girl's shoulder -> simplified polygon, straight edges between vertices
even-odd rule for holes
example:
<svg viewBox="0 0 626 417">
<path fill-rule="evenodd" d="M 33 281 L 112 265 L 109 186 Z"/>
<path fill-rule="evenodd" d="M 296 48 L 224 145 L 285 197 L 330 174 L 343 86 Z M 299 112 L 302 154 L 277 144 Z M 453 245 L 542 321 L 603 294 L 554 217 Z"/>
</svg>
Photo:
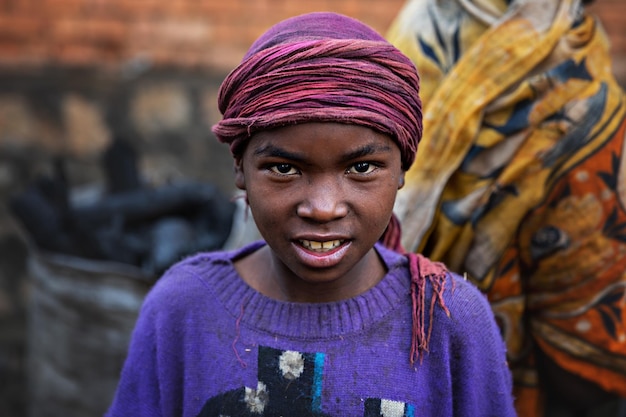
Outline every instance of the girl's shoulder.
<svg viewBox="0 0 626 417">
<path fill-rule="evenodd" d="M 486 294 L 482 292 L 470 281 L 465 277 L 453 272 L 449 271 L 447 275 L 446 286 L 448 290 L 447 293 L 446 298 L 453 307 L 460 307 L 464 310 L 475 311 L 473 310 L 487 311 L 491 315 L 491 308 Z"/>
<path fill-rule="evenodd" d="M 481 310 L 485 309 L 490 310 L 486 295 L 480 291 L 477 287 L 464 277 L 454 272 L 450 271 L 443 265 L 447 272 L 443 284 L 443 296 L 445 301 L 451 304 L 451 308 L 461 308 L 464 310 L 475 308 Z M 401 271 L 409 277 L 410 276 L 409 263 L 407 256 L 387 248 L 380 244 L 376 244 L 376 249 L 390 271 Z M 430 280 L 426 280 L 426 291 L 429 293 L 436 290 Z M 427 258 L 422 257 L 425 263 L 433 263 Z"/>
<path fill-rule="evenodd" d="M 240 279 L 234 279 L 238 276 L 233 264 L 234 260 L 256 250 L 265 244 L 259 241 L 250 244 L 239 249 L 226 251 L 201 252 L 187 257 L 172 265 L 157 281 L 147 296 L 144 305 L 159 305 L 163 303 L 171 304 L 175 302 L 180 305 L 180 300 L 187 302 L 195 302 L 195 300 L 208 300 L 217 288 L 228 283 L 235 285 L 244 284 Z"/>
<path fill-rule="evenodd" d="M 207 252 L 201 252 L 191 255 L 172 265 L 163 275 L 158 281 L 164 285 L 169 285 L 171 281 L 201 277 L 207 278 L 216 274 L 224 273 L 229 274 L 234 272 L 233 262 L 238 258 L 246 255 L 262 247 L 265 243 L 260 241 L 249 244 L 241 248 L 232 250 Z"/>
<path fill-rule="evenodd" d="M 446 268 L 445 277 L 441 282 L 429 279 L 425 279 L 425 301 L 441 296 L 441 301 L 445 308 L 437 308 L 433 311 L 436 316 L 443 315 L 449 315 L 453 323 L 466 322 L 466 328 L 479 328 L 487 323 L 494 323 L 494 315 L 486 295 L 466 278 Z M 409 268 L 409 262 L 407 256 L 378 245 L 377 250 L 389 269 L 405 275 L 407 280 L 411 280 Z M 422 260 L 427 264 L 433 262 L 426 258 Z M 439 304 L 438 300 L 435 305 Z"/>
</svg>

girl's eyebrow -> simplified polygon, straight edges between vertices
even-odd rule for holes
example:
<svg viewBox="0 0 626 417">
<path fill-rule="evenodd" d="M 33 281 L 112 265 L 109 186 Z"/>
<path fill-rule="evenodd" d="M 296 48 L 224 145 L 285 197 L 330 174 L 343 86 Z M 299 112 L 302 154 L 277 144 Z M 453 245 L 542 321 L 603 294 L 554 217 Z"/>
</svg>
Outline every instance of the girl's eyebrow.
<svg viewBox="0 0 626 417">
<path fill-rule="evenodd" d="M 306 154 L 291 152 L 272 144 L 268 144 L 259 148 L 254 151 L 254 155 L 257 156 L 274 157 L 286 159 L 298 162 L 304 161 L 306 158 Z M 378 152 L 387 153 L 391 151 L 391 146 L 387 145 L 381 145 L 367 144 L 341 156 L 340 159 L 344 161 L 349 161 L 374 154 Z"/>
<path fill-rule="evenodd" d="M 342 158 L 343 160 L 348 161 L 375 154 L 376 153 L 386 153 L 390 152 L 392 148 L 388 145 L 383 145 L 367 144 L 359 148 L 346 154 Z"/>
<path fill-rule="evenodd" d="M 290 152 L 282 148 L 276 146 L 272 144 L 268 144 L 257 149 L 255 149 L 253 154 L 256 156 L 273 157 L 281 158 L 296 161 L 302 161 L 306 158 L 302 154 Z"/>
</svg>

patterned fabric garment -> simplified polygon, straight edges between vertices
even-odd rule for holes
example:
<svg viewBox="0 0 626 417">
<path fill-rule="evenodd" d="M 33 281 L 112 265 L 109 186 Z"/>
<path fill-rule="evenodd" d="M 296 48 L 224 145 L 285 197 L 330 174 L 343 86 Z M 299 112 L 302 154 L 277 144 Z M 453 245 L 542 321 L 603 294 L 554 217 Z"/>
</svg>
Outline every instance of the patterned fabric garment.
<svg viewBox="0 0 626 417">
<path fill-rule="evenodd" d="M 506 341 L 510 366 L 513 370 L 519 416 L 525 417 L 542 415 L 531 338 L 562 368 L 593 381 L 609 391 L 626 397 L 626 336 L 624 302 L 626 295 L 626 171 L 624 94 L 612 76 L 608 42 L 599 22 L 585 12 L 579 0 L 414 0 L 407 3 L 391 27 L 387 38 L 414 61 L 421 75 L 424 110 L 424 135 L 415 162 L 407 175 L 406 187 L 401 191 L 395 210 L 403 226 L 404 247 L 446 264 L 451 270 L 465 275 L 487 294 Z"/>
</svg>

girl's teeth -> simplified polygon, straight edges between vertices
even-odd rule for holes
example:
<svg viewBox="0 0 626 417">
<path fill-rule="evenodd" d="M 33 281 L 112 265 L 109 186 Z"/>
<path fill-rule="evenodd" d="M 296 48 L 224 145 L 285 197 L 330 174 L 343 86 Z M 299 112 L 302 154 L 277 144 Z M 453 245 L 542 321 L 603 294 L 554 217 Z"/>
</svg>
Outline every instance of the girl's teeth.
<svg viewBox="0 0 626 417">
<path fill-rule="evenodd" d="M 341 240 L 335 240 L 322 242 L 316 241 L 302 240 L 301 243 L 303 246 L 310 250 L 321 252 L 330 250 L 335 248 L 341 245 Z"/>
</svg>

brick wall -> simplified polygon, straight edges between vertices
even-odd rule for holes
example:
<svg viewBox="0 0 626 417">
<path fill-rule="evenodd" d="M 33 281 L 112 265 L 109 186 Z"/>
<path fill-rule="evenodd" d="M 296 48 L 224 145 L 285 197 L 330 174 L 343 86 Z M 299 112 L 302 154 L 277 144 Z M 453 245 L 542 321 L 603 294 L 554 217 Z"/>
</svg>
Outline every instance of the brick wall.
<svg viewBox="0 0 626 417">
<path fill-rule="evenodd" d="M 226 69 L 234 66 L 254 39 L 275 22 L 289 16 L 315 10 L 331 10 L 356 17 L 383 32 L 401 5 L 403 0 L 314 0 L 305 2 L 285 0 L 92 0 L 0 0 L 0 65 L 11 66 L 54 64 L 78 66 L 97 64 L 105 66 L 131 64 L 138 60 L 154 65 L 199 66 Z"/>
<path fill-rule="evenodd" d="M 235 65 L 253 40 L 273 23 L 289 16 L 315 10 L 331 10 L 359 18 L 381 32 L 385 31 L 404 0 L 313 0 L 304 2 L 285 0 L 79 0 L 0 0 L 0 68 L 47 65 L 112 67 L 142 65 L 200 67 L 227 70 Z M 612 41 L 617 70 L 621 78 L 626 68 L 626 2 L 622 0 L 596 0 L 591 8 L 604 23 Z"/>
</svg>

